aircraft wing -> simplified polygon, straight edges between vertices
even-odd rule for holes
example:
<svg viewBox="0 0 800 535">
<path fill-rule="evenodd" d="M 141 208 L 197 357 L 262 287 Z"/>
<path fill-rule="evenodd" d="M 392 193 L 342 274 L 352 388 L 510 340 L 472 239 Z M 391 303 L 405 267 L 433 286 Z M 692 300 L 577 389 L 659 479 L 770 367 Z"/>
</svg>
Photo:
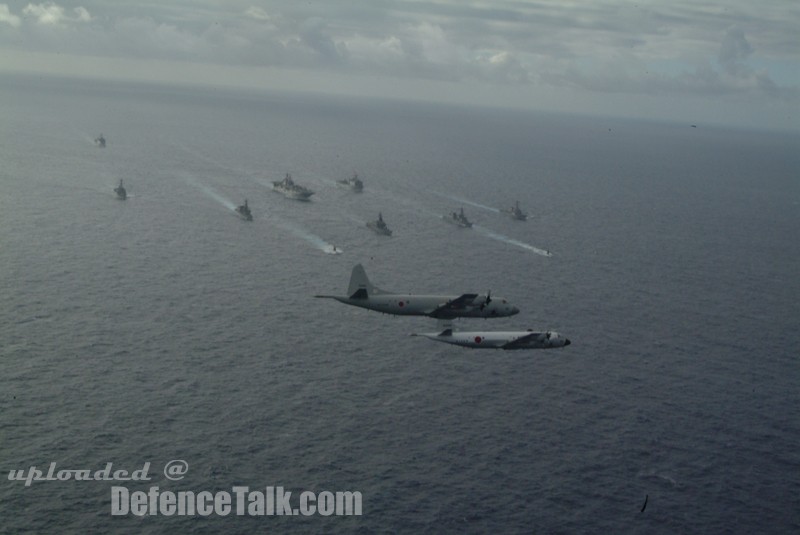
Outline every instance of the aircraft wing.
<svg viewBox="0 0 800 535">
<path fill-rule="evenodd" d="M 449 317 L 454 313 L 458 311 L 465 310 L 474 300 L 479 294 L 462 294 L 462 295 L 449 301 L 433 310 L 429 315 L 433 317 Z"/>
<path fill-rule="evenodd" d="M 503 349 L 517 349 L 534 340 L 539 339 L 545 340 L 548 334 L 549 333 L 543 332 L 531 332 L 515 340 L 507 343 L 500 347 Z"/>
</svg>

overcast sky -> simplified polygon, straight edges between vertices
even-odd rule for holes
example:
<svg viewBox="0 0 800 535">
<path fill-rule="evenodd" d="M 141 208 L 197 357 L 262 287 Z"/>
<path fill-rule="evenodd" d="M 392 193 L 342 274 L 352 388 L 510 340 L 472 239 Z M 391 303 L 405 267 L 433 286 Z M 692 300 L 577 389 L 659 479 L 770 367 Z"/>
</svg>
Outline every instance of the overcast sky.
<svg viewBox="0 0 800 535">
<path fill-rule="evenodd" d="M 64 0 L 55 2 L 8 1 L 0 4 L 0 70 L 38 72 L 94 77 L 312 91 L 550 110 L 800 129 L 800 0 L 649 0 L 635 1 L 605 0 L 273 0 L 145 0 L 134 2 L 123 0 Z"/>
</svg>

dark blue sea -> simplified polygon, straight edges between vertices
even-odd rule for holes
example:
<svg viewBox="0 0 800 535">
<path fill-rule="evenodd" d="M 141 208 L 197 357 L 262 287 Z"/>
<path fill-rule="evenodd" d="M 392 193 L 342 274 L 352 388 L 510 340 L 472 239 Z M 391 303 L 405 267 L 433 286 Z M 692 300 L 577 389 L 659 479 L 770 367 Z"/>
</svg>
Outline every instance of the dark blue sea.
<svg viewBox="0 0 800 535">
<path fill-rule="evenodd" d="M 2 75 L 0 84 L 0 530 L 5 533 L 789 533 L 800 529 L 800 134 L 790 133 L 394 102 Z M 408 336 L 438 328 L 434 319 L 387 316 L 312 296 L 344 293 L 356 263 L 363 263 L 373 283 L 390 291 L 455 294 L 490 291 L 522 309 L 514 318 L 460 321 L 465 329 L 555 329 L 573 340 L 565 349 L 528 351 L 471 350 Z M 134 490 L 230 492 L 233 486 L 282 486 L 291 492 L 359 491 L 363 498 L 362 516 L 111 516 L 111 486 L 123 484 Z M 8 480 L 11 470 L 47 469 L 52 461 L 62 470 L 138 469 L 150 462 L 148 482 Z M 316 192 L 308 204 L 290 200 L 270 189 L 286 173 Z M 469 230 L 446 225 L 440 215 L 463 207 L 476 226 Z M 190 466 L 183 480 L 171 481 L 161 471 L 168 461 L 178 459 Z M 379 237 L 364 226 L 380 212 L 395 235 Z M 366 188 L 358 195 L 335 185 L 357 171 Z M 531 217 L 519 223 L 499 211 L 518 200 Z M 247 198 L 255 221 L 244 222 L 231 209 Z M 112 192 L 122 178 L 130 197 L 123 203 Z M 102 132 L 108 143 L 104 150 L 92 142 Z"/>
</svg>

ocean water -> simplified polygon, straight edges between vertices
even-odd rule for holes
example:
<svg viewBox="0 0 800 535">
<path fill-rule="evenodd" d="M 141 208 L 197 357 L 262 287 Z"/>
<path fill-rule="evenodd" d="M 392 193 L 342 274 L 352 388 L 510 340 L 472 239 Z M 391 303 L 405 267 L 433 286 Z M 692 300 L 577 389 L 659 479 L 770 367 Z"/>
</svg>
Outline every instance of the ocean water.
<svg viewBox="0 0 800 535">
<path fill-rule="evenodd" d="M 800 531 L 800 304 L 800 138 L 797 134 L 732 130 L 709 125 L 666 124 L 362 100 L 6 76 L 0 81 L 0 530 L 9 533 L 226 533 L 279 532 L 340 533 L 787 533 Z M 55 462 L 61 469 L 137 469 L 149 461 L 151 482 L 128 483 L 131 490 L 211 491 L 279 486 L 294 491 L 360 491 L 363 516 L 111 516 L 111 481 L 8 481 L 8 472 Z M 513 318 L 461 321 L 461 328 L 558 330 L 573 341 L 562 350 L 508 352 L 471 350 L 407 336 L 437 329 L 433 319 L 391 317 L 312 297 L 316 294 L 342 294 L 354 264 L 362 262 L 375 285 L 402 292 L 452 293 L 493 291 L 523 311 Z M 317 192 L 310 203 L 291 202 L 269 188 L 286 173 Z M 462 207 L 477 226 L 469 231 L 444 224 L 439 216 Z M 190 470 L 181 481 L 166 480 L 161 469 L 172 459 L 186 460 Z M 375 235 L 363 226 L 380 211 L 395 234 L 391 239 Z M 365 192 L 357 195 L 334 185 L 357 171 L 365 182 Z M 519 199 L 530 220 L 517 223 L 497 211 Z M 255 219 L 247 224 L 231 210 L 247 198 Z M 112 190 L 122 178 L 131 197 L 118 202 Z M 92 144 L 101 131 L 109 143 L 104 150 Z M 333 244 L 344 254 L 325 254 Z"/>
</svg>

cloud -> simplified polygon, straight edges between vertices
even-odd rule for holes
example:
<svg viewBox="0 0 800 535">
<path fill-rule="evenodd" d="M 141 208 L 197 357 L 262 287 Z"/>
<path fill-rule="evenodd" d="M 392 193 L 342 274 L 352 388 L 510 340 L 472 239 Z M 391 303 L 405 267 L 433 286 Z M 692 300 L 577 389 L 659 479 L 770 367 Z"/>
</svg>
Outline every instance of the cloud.
<svg viewBox="0 0 800 535">
<path fill-rule="evenodd" d="M 483 70 L 484 78 L 488 80 L 513 82 L 516 83 L 527 83 L 532 81 L 532 75 L 522 65 L 516 56 L 507 50 L 501 51 L 494 51 L 487 57 L 479 58 L 479 64 Z"/>
<path fill-rule="evenodd" d="M 468 57 L 468 52 L 463 46 L 451 41 L 442 26 L 423 21 L 409 32 L 409 45 L 406 49 L 414 52 L 415 56 L 427 62 L 443 66 L 457 66 L 465 63 Z"/>
<path fill-rule="evenodd" d="M 755 51 L 746 38 L 743 30 L 738 27 L 731 27 L 727 31 L 721 44 L 718 56 L 719 62 L 729 74 L 735 76 L 746 73 L 747 69 L 742 62 Z"/>
<path fill-rule="evenodd" d="M 771 94 L 779 94 L 778 86 L 771 78 L 766 70 L 756 71 L 745 62 L 755 51 L 747 39 L 743 30 L 737 26 L 728 28 L 722 41 L 717 59 L 734 86 L 748 90 L 759 90 Z"/>
<path fill-rule="evenodd" d="M 149 18 L 140 18 L 127 18 L 117 21 L 113 28 L 113 34 L 120 39 L 119 43 L 106 42 L 106 45 L 122 54 L 145 54 L 151 57 L 184 58 L 196 57 L 199 47 L 202 42 L 199 37 L 172 24 L 160 23 Z"/>
<path fill-rule="evenodd" d="M 80 6 L 73 9 L 76 16 L 75 20 L 82 22 L 91 22 L 92 18 L 89 12 L 83 7 Z"/>
<path fill-rule="evenodd" d="M 34 18 L 39 24 L 48 25 L 55 25 L 60 23 L 60 21 L 64 19 L 64 9 L 61 7 L 51 3 L 46 4 L 37 4 L 39 5 L 29 4 L 23 10 L 23 16 Z"/>
<path fill-rule="evenodd" d="M 52 2 L 41 4 L 29 4 L 22 10 L 23 16 L 35 19 L 38 24 L 45 25 L 58 25 L 67 22 L 87 22 L 91 21 L 91 16 L 85 8 L 79 7 L 73 9 L 74 16 L 68 16 L 65 11 L 64 8 Z"/>
<path fill-rule="evenodd" d="M 251 6 L 245 10 L 244 14 L 248 17 L 256 20 L 267 21 L 271 19 L 270 15 L 266 11 L 259 7 Z"/>
<path fill-rule="evenodd" d="M 63 7 L 55 2 L 31 3 L 17 13 L 0 3 L 0 48 L 151 60 L 168 59 L 246 67 L 280 67 L 330 73 L 389 76 L 415 80 L 557 88 L 567 87 L 587 92 L 658 95 L 667 93 L 704 95 L 737 93 L 793 94 L 800 83 L 797 66 L 800 56 L 796 27 L 800 22 L 800 7 L 777 0 L 761 0 L 766 7 L 754 6 L 750 0 L 728 0 L 724 3 L 698 4 L 692 0 L 647 1 L 634 4 L 620 0 L 595 0 L 587 3 L 502 0 L 484 1 L 426 0 L 406 1 L 344 0 L 334 3 L 309 3 L 286 0 L 271 0 L 268 12 L 260 3 L 244 1 L 235 10 L 224 0 L 180 0 L 142 5 L 124 0 L 84 0 L 89 7 Z"/>
<path fill-rule="evenodd" d="M 21 21 L 19 17 L 11 13 L 9 9 L 7 4 L 0 4 L 0 23 L 4 23 L 9 25 L 13 27 L 20 27 Z"/>
<path fill-rule="evenodd" d="M 369 69 L 377 69 L 384 68 L 388 65 L 395 65 L 400 64 L 404 61 L 405 55 L 403 48 L 403 43 L 396 35 L 390 35 L 383 38 L 373 38 L 360 34 L 356 34 L 344 42 L 349 55 L 353 62 L 359 62 Z"/>
<path fill-rule="evenodd" d="M 336 44 L 327 32 L 325 21 L 319 17 L 312 17 L 301 23 L 298 29 L 299 35 L 303 43 L 314 51 L 324 60 L 335 63 L 339 63 L 348 55 L 346 46 Z"/>
</svg>

